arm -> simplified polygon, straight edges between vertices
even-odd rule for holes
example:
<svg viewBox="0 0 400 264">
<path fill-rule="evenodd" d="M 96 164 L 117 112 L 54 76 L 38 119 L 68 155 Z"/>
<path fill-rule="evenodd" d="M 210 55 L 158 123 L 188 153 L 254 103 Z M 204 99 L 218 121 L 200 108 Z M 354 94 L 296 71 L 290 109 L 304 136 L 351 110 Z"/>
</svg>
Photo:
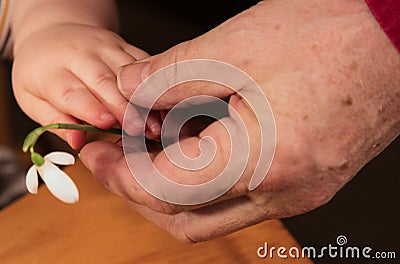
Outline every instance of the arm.
<svg viewBox="0 0 400 264">
<path fill-rule="evenodd" d="M 15 7 L 12 25 L 15 42 L 14 50 L 18 50 L 18 46 L 25 41 L 28 36 L 44 28 L 62 24 L 68 24 L 68 23 L 85 25 L 108 29 L 116 32 L 118 29 L 118 16 L 115 1 L 111 0 L 102 0 L 98 1 L 88 0 L 33 0 L 29 1 L 21 0 L 15 0 Z"/>
</svg>

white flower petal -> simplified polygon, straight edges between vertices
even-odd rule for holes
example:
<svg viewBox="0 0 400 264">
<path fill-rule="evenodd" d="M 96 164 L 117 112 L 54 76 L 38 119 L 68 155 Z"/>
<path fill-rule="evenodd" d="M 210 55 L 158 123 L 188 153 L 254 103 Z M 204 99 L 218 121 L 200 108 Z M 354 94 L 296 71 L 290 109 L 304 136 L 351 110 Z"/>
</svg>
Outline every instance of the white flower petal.
<svg viewBox="0 0 400 264">
<path fill-rule="evenodd" d="M 39 185 L 38 179 L 37 170 L 35 166 L 31 166 L 27 173 L 26 178 L 26 186 L 29 192 L 35 194 L 37 193 L 38 187 L 38 183 Z"/>
<path fill-rule="evenodd" d="M 52 152 L 46 155 L 44 158 L 52 162 L 53 163 L 61 165 L 73 165 L 75 162 L 75 160 L 74 156 L 69 153 L 60 151 L 56 151 L 58 152 Z"/>
<path fill-rule="evenodd" d="M 45 162 L 42 166 L 38 168 L 39 173 L 47 186 L 50 192 L 55 196 L 62 201 L 66 203 L 76 203 L 79 198 L 79 194 L 76 186 L 72 180 L 68 175 L 55 165 L 47 160 Z"/>
</svg>

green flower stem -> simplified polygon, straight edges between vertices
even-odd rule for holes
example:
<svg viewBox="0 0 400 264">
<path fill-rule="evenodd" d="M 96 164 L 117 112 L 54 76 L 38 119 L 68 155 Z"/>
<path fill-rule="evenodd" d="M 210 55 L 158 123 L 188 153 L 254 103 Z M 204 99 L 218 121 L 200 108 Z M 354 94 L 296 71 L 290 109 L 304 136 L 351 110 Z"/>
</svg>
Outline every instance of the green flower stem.
<svg viewBox="0 0 400 264">
<path fill-rule="evenodd" d="M 122 129 L 116 128 L 105 129 L 103 130 L 90 125 L 82 124 L 68 124 L 57 123 L 48 125 L 40 127 L 39 127 L 30 132 L 26 137 L 23 144 L 23 152 L 27 152 L 29 148 L 31 153 L 35 152 L 34 151 L 34 146 L 41 135 L 45 132 L 51 129 L 67 129 L 72 130 L 89 131 L 105 133 L 118 134 L 122 135 L 123 133 Z"/>
<path fill-rule="evenodd" d="M 75 130 L 97 132 L 104 133 L 117 134 L 126 136 L 130 136 L 121 129 L 119 128 L 112 128 L 103 130 L 90 125 L 82 124 L 69 124 L 56 123 L 40 127 L 39 127 L 30 132 L 26 137 L 23 144 L 23 151 L 26 152 L 30 149 L 32 163 L 33 162 L 35 165 L 40 166 L 44 164 L 44 158 L 38 153 L 34 152 L 34 147 L 40 136 L 47 131 L 51 129 L 62 129 Z M 162 144 L 160 142 L 148 139 L 142 136 L 137 136 L 132 138 L 142 139 L 146 140 L 147 143 L 154 146 L 158 148 L 162 148 Z"/>
<path fill-rule="evenodd" d="M 113 134 L 117 134 L 121 135 L 123 134 L 123 130 L 120 128 L 101 129 L 98 128 L 90 125 L 76 124 L 56 124 L 59 126 L 55 128 L 62 129 L 66 129 L 77 130 L 88 131 L 106 133 Z"/>
</svg>

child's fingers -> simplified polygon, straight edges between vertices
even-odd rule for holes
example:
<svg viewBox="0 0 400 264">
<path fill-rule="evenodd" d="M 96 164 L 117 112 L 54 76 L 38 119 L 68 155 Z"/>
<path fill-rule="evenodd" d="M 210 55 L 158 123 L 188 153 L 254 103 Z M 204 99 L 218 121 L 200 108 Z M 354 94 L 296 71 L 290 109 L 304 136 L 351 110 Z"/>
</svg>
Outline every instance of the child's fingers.
<svg viewBox="0 0 400 264">
<path fill-rule="evenodd" d="M 114 74 L 116 76 L 120 67 L 120 66 L 129 64 L 133 63 L 137 61 L 137 59 L 136 55 L 139 55 L 139 53 L 129 53 L 125 51 L 125 50 L 118 46 L 117 48 L 112 49 L 110 48 L 103 51 L 99 54 L 98 55 L 103 63 L 108 66 L 108 67 Z"/>
<path fill-rule="evenodd" d="M 146 121 L 146 137 L 147 137 L 151 139 L 159 139 L 161 134 L 161 130 L 162 124 L 161 116 L 159 111 L 150 111 Z"/>
<path fill-rule="evenodd" d="M 115 77 L 118 73 L 118 71 L 121 66 L 133 63 L 137 61 L 137 58 L 147 57 L 149 55 L 147 53 L 125 42 L 124 42 L 116 49 L 109 49 L 102 52 L 99 55 L 104 63 L 113 72 Z M 139 135 L 143 133 L 144 129 L 145 123 L 142 118 L 136 107 L 128 103 L 124 109 L 124 128 L 127 133 L 131 135 Z M 119 94 L 120 92 L 118 89 L 117 91 Z M 125 97 L 125 101 L 127 101 Z"/>
<path fill-rule="evenodd" d="M 114 46 L 103 48 L 98 55 L 104 64 L 102 68 L 98 61 L 92 61 L 92 65 L 88 66 L 96 76 L 107 76 L 107 71 L 111 70 L 115 76 L 104 78 L 111 82 L 109 85 L 111 91 L 105 95 L 103 91 L 100 95 L 96 92 L 98 87 L 94 87 L 90 90 L 99 98 L 103 98 L 105 100 L 99 99 L 109 107 L 106 100 L 116 107 L 118 109 L 109 108 L 116 116 L 121 125 L 124 114 L 126 115 L 126 111 L 129 111 L 129 124 L 125 127 L 129 131 L 125 131 L 133 135 L 138 135 L 138 131 L 142 132 L 144 128 L 145 123 L 135 108 L 136 107 L 130 107 L 125 97 L 119 95 L 120 92 L 116 85 L 116 76 L 120 67 L 123 65 L 131 64 L 144 57 L 148 57 L 148 54 L 142 50 L 131 45 L 125 42 L 121 42 Z M 98 66 L 97 70 L 95 69 L 96 65 Z M 90 76 L 90 72 L 89 74 L 86 76 Z M 115 90 L 115 93 L 111 92 Z"/>
<path fill-rule="evenodd" d="M 68 114 L 93 125 L 100 128 L 108 128 L 115 124 L 116 120 L 113 114 L 108 111 L 88 89 L 85 85 L 70 72 L 66 70 L 61 70 L 53 72 L 51 78 L 49 78 L 45 84 L 46 89 L 41 93 L 40 97 L 47 101 L 61 112 Z"/>
<path fill-rule="evenodd" d="M 146 52 L 138 48 L 127 43 L 124 43 L 124 45 L 122 45 L 122 49 L 127 53 L 129 54 L 137 60 L 141 60 L 145 58 L 149 57 L 149 54 Z M 129 63 L 124 64 L 125 65 Z"/>
<path fill-rule="evenodd" d="M 93 95 L 116 117 L 120 124 L 122 124 L 123 118 L 128 102 L 122 95 L 117 88 L 116 77 L 112 70 L 98 58 L 94 57 L 93 58 L 89 58 L 84 61 L 81 61 L 79 68 L 76 67 L 72 70 L 88 88 Z"/>
<path fill-rule="evenodd" d="M 30 117 L 41 124 L 46 125 L 54 123 L 64 123 L 75 124 L 80 123 L 75 118 L 60 111 L 44 100 L 37 97 L 29 93 L 24 93 L 24 96 L 20 98 L 20 101 L 30 102 L 25 104 L 20 105 L 24 105 L 23 109 L 26 113 L 30 113 Z M 54 133 L 66 141 L 72 148 L 76 149 L 80 148 L 83 144 L 85 140 L 86 134 L 84 131 L 68 130 L 52 130 L 53 134 Z"/>
<path fill-rule="evenodd" d="M 137 108 L 131 104 L 127 104 L 124 120 L 124 128 L 128 134 L 132 135 L 136 135 L 140 134 L 144 131 L 147 137 L 153 139 L 159 139 L 161 132 L 161 121 L 160 114 L 157 112 L 151 111 L 148 116 L 145 124 Z M 125 42 L 119 46 L 118 50 L 109 50 L 109 52 L 102 52 L 100 55 L 104 63 L 117 75 L 119 70 L 120 66 L 130 64 L 136 61 L 144 58 L 149 57 L 149 54 L 140 49 L 133 46 Z M 146 129 L 144 130 L 144 124 Z"/>
<path fill-rule="evenodd" d="M 123 128 L 125 132 L 132 136 L 139 135 L 143 135 L 143 133 L 150 139 L 159 139 L 161 134 L 162 121 L 159 111 L 149 111 L 145 109 L 129 103 L 125 112 Z M 140 123 L 136 121 L 140 119 Z M 146 122 L 143 120 L 146 119 Z"/>
<path fill-rule="evenodd" d="M 133 105 L 129 103 L 126 109 L 123 122 L 123 128 L 124 130 L 127 134 L 132 136 L 143 135 L 143 134 L 145 130 L 145 126 L 144 121 L 137 108 Z"/>
</svg>

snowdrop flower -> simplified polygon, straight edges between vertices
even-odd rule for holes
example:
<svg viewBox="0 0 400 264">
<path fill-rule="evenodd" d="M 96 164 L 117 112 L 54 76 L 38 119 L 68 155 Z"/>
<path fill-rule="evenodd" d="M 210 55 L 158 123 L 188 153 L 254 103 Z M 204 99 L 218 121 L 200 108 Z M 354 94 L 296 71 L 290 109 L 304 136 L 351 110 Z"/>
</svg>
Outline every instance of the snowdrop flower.
<svg viewBox="0 0 400 264">
<path fill-rule="evenodd" d="M 90 125 L 82 124 L 65 124 L 56 123 L 36 128 L 27 135 L 24 141 L 22 148 L 24 152 L 30 151 L 33 166 L 28 171 L 26 177 L 26 185 L 29 192 L 36 194 L 38 189 L 39 180 L 38 179 L 38 174 L 39 174 L 52 194 L 65 203 L 75 203 L 79 200 L 79 195 L 77 187 L 68 175 L 55 165 L 70 165 L 74 164 L 75 160 L 74 156 L 65 152 L 53 152 L 43 157 L 39 153 L 35 152 L 34 147 L 41 135 L 51 129 L 66 129 L 86 131 L 102 132 L 105 133 L 122 134 L 122 130 L 118 128 L 112 128 L 104 130 L 99 129 Z"/>
<path fill-rule="evenodd" d="M 78 188 L 67 174 L 55 165 L 73 165 L 75 161 L 74 155 L 64 152 L 53 152 L 43 157 L 39 153 L 35 152 L 34 147 L 41 135 L 51 129 L 64 129 L 86 131 L 98 132 L 116 134 L 123 135 L 121 134 L 128 135 L 120 128 L 112 128 L 103 130 L 87 124 L 67 124 L 56 123 L 36 128 L 27 135 L 24 141 L 22 148 L 24 152 L 30 152 L 32 161 L 34 165 L 28 170 L 26 178 L 26 184 L 27 188 L 30 193 L 37 193 L 39 181 L 38 178 L 38 174 L 39 174 L 52 194 L 65 203 L 76 203 L 79 198 Z M 157 146 L 161 147 L 160 143 L 156 141 L 145 139 Z M 135 137 L 143 139 L 142 135 Z"/>
<path fill-rule="evenodd" d="M 34 164 L 27 172 L 26 181 L 26 185 L 29 192 L 36 194 L 38 189 L 38 172 L 51 193 L 65 203 L 75 203 L 79 200 L 79 195 L 77 187 L 68 175 L 54 164 L 63 165 L 73 165 L 75 161 L 74 156 L 66 152 L 53 152 L 43 157 L 39 154 L 33 151 L 31 157 Z"/>
</svg>

